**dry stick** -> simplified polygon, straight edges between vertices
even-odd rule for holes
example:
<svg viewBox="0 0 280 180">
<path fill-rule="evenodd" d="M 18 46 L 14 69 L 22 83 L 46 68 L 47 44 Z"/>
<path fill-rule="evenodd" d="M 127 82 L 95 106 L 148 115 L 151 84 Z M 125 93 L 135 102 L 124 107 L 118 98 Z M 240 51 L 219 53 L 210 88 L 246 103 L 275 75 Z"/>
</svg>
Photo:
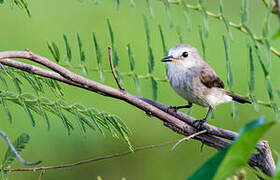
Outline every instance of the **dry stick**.
<svg viewBox="0 0 280 180">
<path fill-rule="evenodd" d="M 39 180 L 42 180 L 44 173 L 45 175 L 45 170 L 42 170 L 39 177 Z"/>
<path fill-rule="evenodd" d="M 189 136 L 183 138 L 176 142 L 176 144 L 172 147 L 171 151 L 173 151 L 178 145 L 184 141 L 187 141 L 193 138 L 194 138 L 194 137 L 207 132 L 207 130 L 203 130 L 201 131 L 200 131 Z"/>
<path fill-rule="evenodd" d="M 125 92 L 90 80 L 76 74 L 54 63 L 46 58 L 36 55 L 29 51 L 8 51 L 4 52 L 0 52 L 0 63 L 9 66 L 31 73 L 32 73 L 49 78 L 61 81 L 62 82 L 89 90 L 98 93 L 102 95 L 108 96 L 122 100 L 146 112 L 158 118 L 164 122 L 164 125 L 168 127 L 178 133 L 188 136 L 197 132 L 195 128 L 188 124 L 171 115 L 159 109 L 153 105 Z M 249 162 L 249 165 L 260 168 L 266 175 L 273 176 L 275 165 L 273 159 L 266 158 L 272 155 L 268 143 L 267 146 L 262 146 L 262 148 L 256 149 L 260 152 L 257 154 L 253 154 Z M 214 136 L 209 134 L 201 134 L 193 138 L 198 140 L 211 147 L 218 149 L 218 150 L 228 145 L 230 143 Z M 22 58 L 34 61 L 47 67 L 55 71 L 56 72 L 51 72 L 37 67 L 22 63 L 12 60 L 5 58 Z"/>
<path fill-rule="evenodd" d="M 109 159 L 123 156 L 136 152 L 143 151 L 143 150 L 160 148 L 161 147 L 175 143 L 177 141 L 170 141 L 172 142 L 168 142 L 156 145 L 151 145 L 135 148 L 133 152 L 131 151 L 129 151 L 118 153 L 102 156 L 84 160 L 72 163 L 60 165 L 55 166 L 51 166 L 32 168 L 22 168 L 10 169 L 6 169 L 7 172 L 27 171 L 38 171 L 54 169 L 67 168 L 79 165 L 86 164 L 97 161 Z"/>
<path fill-rule="evenodd" d="M 118 79 L 115 71 L 113 66 L 112 59 L 111 47 L 108 47 L 108 56 L 110 64 L 111 71 L 116 82 L 120 90 L 124 91 L 125 90 L 121 85 Z"/>
</svg>

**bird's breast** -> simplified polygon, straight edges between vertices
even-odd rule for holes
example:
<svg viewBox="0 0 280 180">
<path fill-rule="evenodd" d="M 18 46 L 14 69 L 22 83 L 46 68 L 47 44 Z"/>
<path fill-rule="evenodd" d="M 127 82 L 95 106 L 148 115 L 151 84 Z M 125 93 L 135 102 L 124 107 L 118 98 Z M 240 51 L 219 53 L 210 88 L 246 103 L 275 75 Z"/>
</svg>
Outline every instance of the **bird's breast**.
<svg viewBox="0 0 280 180">
<path fill-rule="evenodd" d="M 186 100 L 190 102 L 198 104 L 202 106 L 208 106 L 203 97 L 203 88 L 201 85 L 198 74 L 194 71 L 187 68 L 182 71 L 177 71 L 173 68 L 169 68 L 168 71 L 168 78 L 170 83 L 172 87 L 178 95 L 179 95 Z"/>
</svg>

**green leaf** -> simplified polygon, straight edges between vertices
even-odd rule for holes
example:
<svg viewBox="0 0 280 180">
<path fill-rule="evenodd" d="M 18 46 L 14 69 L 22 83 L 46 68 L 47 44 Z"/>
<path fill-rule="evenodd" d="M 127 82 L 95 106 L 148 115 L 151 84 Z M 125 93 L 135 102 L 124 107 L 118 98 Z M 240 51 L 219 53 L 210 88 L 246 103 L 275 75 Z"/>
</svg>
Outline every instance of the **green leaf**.
<svg viewBox="0 0 280 180">
<path fill-rule="evenodd" d="M 204 37 L 202 31 L 203 31 L 201 26 L 199 26 L 199 34 L 202 48 L 203 52 L 203 57 L 205 61 L 207 60 L 206 57 L 206 47 L 204 41 Z"/>
<path fill-rule="evenodd" d="M 148 71 L 151 75 L 153 73 L 154 69 L 154 57 L 153 52 L 151 47 L 148 47 L 149 60 L 148 65 Z"/>
<path fill-rule="evenodd" d="M 157 98 L 157 96 L 158 88 L 156 80 L 152 77 L 150 79 L 151 81 L 152 93 L 152 97 L 155 101 Z"/>
<path fill-rule="evenodd" d="M 280 36 L 280 29 L 279 29 L 273 34 L 272 39 L 274 39 L 274 40 L 279 38 Z"/>
<path fill-rule="evenodd" d="M 251 94 L 249 94 L 249 96 L 253 103 L 255 111 L 258 112 L 259 110 L 258 100 L 257 100 L 255 96 Z"/>
<path fill-rule="evenodd" d="M 128 145 L 129 149 L 132 151 L 133 151 L 133 147 L 128 137 L 126 132 L 124 132 L 124 129 L 123 129 L 121 124 L 119 122 L 115 116 L 110 116 L 108 117 L 112 120 L 111 121 L 114 125 L 114 126 L 121 135 Z"/>
<path fill-rule="evenodd" d="M 101 82 L 104 82 L 104 74 L 102 68 L 102 54 L 98 43 L 96 37 L 95 33 L 92 33 L 93 40 L 94 44 L 96 57 L 97 61 L 98 70 L 99 74 L 99 78 Z"/>
<path fill-rule="evenodd" d="M 85 124 L 86 125 L 92 129 L 95 130 L 94 126 L 90 123 L 86 117 L 85 117 L 75 109 L 72 109 L 72 110 L 76 117 L 79 122 L 81 128 L 84 133 L 86 133 L 86 128 Z"/>
<path fill-rule="evenodd" d="M 30 109 L 28 107 L 24 101 L 24 98 L 20 95 L 18 98 L 18 100 L 24 110 L 28 115 L 31 121 L 33 128 L 35 125 L 35 121 Z"/>
<path fill-rule="evenodd" d="M 146 35 L 147 45 L 150 46 L 150 30 L 147 17 L 145 16 L 143 16 L 144 20 L 144 24 L 145 30 Z"/>
<path fill-rule="evenodd" d="M 116 8 L 118 11 L 120 7 L 120 0 L 115 0 Z"/>
<path fill-rule="evenodd" d="M 270 101 L 273 101 L 274 99 L 274 95 L 272 85 L 270 79 L 270 78 L 268 75 L 266 78 L 267 87 L 267 91 L 269 96 Z"/>
<path fill-rule="evenodd" d="M 168 53 L 165 42 L 164 36 L 161 25 L 159 23 L 158 27 L 159 25 L 159 28 L 161 40 L 163 51 L 163 56 L 166 56 Z"/>
<path fill-rule="evenodd" d="M 226 20 L 225 16 L 224 18 L 223 10 L 223 6 L 222 2 L 224 1 L 221 0 L 219 6 L 219 11 L 221 15 L 223 21 L 226 28 L 227 33 L 228 32 L 230 39 L 231 40 L 233 40 L 233 36 L 231 30 L 228 20 Z"/>
<path fill-rule="evenodd" d="M 209 30 L 208 20 L 208 16 L 204 7 L 201 6 L 200 10 L 203 17 L 203 31 L 202 31 L 205 38 L 208 38 Z"/>
<path fill-rule="evenodd" d="M 4 90 L 8 90 L 8 85 L 6 79 L 4 78 L 8 76 L 5 75 L 5 77 L 2 76 L 2 72 L 0 72 L 0 79 L 2 83 L 2 88 L 3 86 Z"/>
<path fill-rule="evenodd" d="M 113 64 L 114 68 L 118 67 L 119 63 L 119 58 L 115 47 L 115 43 L 112 27 L 109 19 L 107 17 L 107 23 L 109 31 L 111 42 L 112 46 L 113 60 Z"/>
<path fill-rule="evenodd" d="M 99 125 L 99 124 L 96 119 L 95 117 L 92 109 L 88 109 L 88 113 L 90 117 L 96 126 L 99 130 L 102 135 L 105 135 L 102 129 Z"/>
<path fill-rule="evenodd" d="M 189 15 L 189 9 L 183 0 L 182 2 L 181 0 L 181 5 L 184 13 L 184 17 L 187 25 L 187 30 L 190 32 L 192 29 L 192 24 L 191 19 Z"/>
<path fill-rule="evenodd" d="M 201 179 L 205 180 L 209 180 L 213 179 L 219 167 L 227 153 L 230 147 L 231 146 L 227 146 L 221 150 L 217 153 L 209 160 L 198 169 L 188 180 L 197 180 Z"/>
<path fill-rule="evenodd" d="M 182 32 L 180 28 L 180 26 L 177 26 L 176 30 L 178 37 L 180 45 L 181 44 L 185 43 L 184 42 Z"/>
<path fill-rule="evenodd" d="M 107 25 L 109 30 L 110 40 L 111 38 L 111 43 L 112 45 L 115 44 L 114 41 L 114 36 L 111 24 L 109 18 L 105 19 L 107 20 Z"/>
<path fill-rule="evenodd" d="M 132 50 L 130 42 L 128 45 L 127 43 L 127 48 L 128 54 L 130 65 L 130 69 L 133 73 L 135 69 L 135 63 L 134 56 Z"/>
<path fill-rule="evenodd" d="M 264 39 L 264 43 L 266 48 L 266 59 L 267 67 L 270 67 L 271 65 L 271 49 L 270 51 L 271 47 L 271 46 L 268 40 L 266 39 Z"/>
<path fill-rule="evenodd" d="M 130 7 L 132 8 L 136 8 L 136 4 L 135 4 L 134 0 L 130 0 Z"/>
<path fill-rule="evenodd" d="M 256 52 L 259 62 L 261 65 L 261 67 L 263 71 L 265 77 L 269 76 L 269 72 L 263 61 L 263 59 L 262 59 L 260 50 L 258 46 L 255 47 Z"/>
<path fill-rule="evenodd" d="M 249 87 L 250 93 L 253 93 L 255 89 L 255 75 L 254 71 L 255 67 L 254 69 L 254 64 L 252 52 L 252 48 L 250 44 L 249 46 L 249 52 L 250 68 L 250 78 Z"/>
<path fill-rule="evenodd" d="M 73 127 L 66 116 L 63 114 L 62 110 L 59 105 L 58 103 L 55 103 L 54 107 L 57 112 L 58 112 L 59 116 L 61 119 L 65 127 L 66 127 L 67 133 L 69 135 L 71 134 L 71 130 L 75 129 Z"/>
<path fill-rule="evenodd" d="M 273 180 L 280 180 L 280 157 L 278 153 L 277 152 L 278 159 L 278 163 L 277 161 L 276 168 L 274 174 Z"/>
<path fill-rule="evenodd" d="M 14 74 L 14 73 L 9 70 L 7 70 L 7 74 L 8 74 L 10 78 L 11 76 L 14 85 L 19 95 L 20 93 L 21 95 L 22 91 L 20 84 L 22 84 L 22 83 Z"/>
<path fill-rule="evenodd" d="M 136 88 L 137 92 L 140 93 L 141 91 L 140 82 L 138 77 L 135 73 L 132 75 Z"/>
<path fill-rule="evenodd" d="M 225 36 L 223 36 L 224 46 L 225 47 L 226 61 L 227 77 L 227 84 L 228 84 L 230 91 L 233 86 L 233 75 L 232 71 L 230 58 L 229 53 L 229 47 L 228 42 Z"/>
<path fill-rule="evenodd" d="M 150 3 L 150 0 L 146 0 L 146 3 L 150 16 L 153 17 L 153 11 L 152 7 Z"/>
<path fill-rule="evenodd" d="M 248 0 L 242 0 L 243 4 L 242 2 L 242 9 L 241 7 L 242 11 L 241 18 L 241 23 L 244 24 L 249 20 L 249 16 L 248 13 L 249 15 L 248 4 Z"/>
<path fill-rule="evenodd" d="M 4 2 L 4 0 L 0 0 L 0 4 L 3 4 Z"/>
<path fill-rule="evenodd" d="M 66 35 L 64 33 L 63 36 L 64 41 L 67 54 L 67 58 L 70 63 L 72 59 L 72 53 L 71 48 Z"/>
<path fill-rule="evenodd" d="M 24 149 L 30 138 L 28 134 L 23 133 L 12 143 L 18 153 L 19 153 Z M 16 158 L 16 157 L 10 148 L 8 148 L 4 156 L 4 158 L 2 162 L 2 169 L 5 169 L 6 168 L 13 163 L 13 162 Z"/>
<path fill-rule="evenodd" d="M 168 18 L 169 27 L 172 28 L 173 26 L 173 22 L 170 11 L 170 6 L 168 0 L 162 0 L 164 4 L 166 13 Z"/>
<path fill-rule="evenodd" d="M 54 59 L 58 62 L 60 61 L 60 53 L 58 47 L 55 42 L 47 42 L 47 44 L 48 48 L 52 55 Z"/>
<path fill-rule="evenodd" d="M 5 99 L 4 99 L 1 91 L 0 96 L 1 104 L 3 105 L 4 109 L 10 123 L 12 123 L 12 116 L 7 104 Z"/>
<path fill-rule="evenodd" d="M 268 38 L 270 33 L 270 28 L 269 24 L 270 14 L 271 13 L 270 9 L 266 9 L 266 11 L 263 25 L 262 32 L 264 38 Z"/>
<path fill-rule="evenodd" d="M 147 44 L 148 54 L 149 63 L 148 64 L 148 71 L 150 74 L 153 73 L 154 69 L 154 57 L 151 45 L 150 44 L 150 31 L 147 17 L 145 15 L 144 18 L 144 23 L 146 35 Z"/>
<path fill-rule="evenodd" d="M 49 119 L 47 115 L 47 114 L 43 108 L 40 100 L 38 98 L 37 102 L 38 108 L 41 114 L 41 115 L 45 120 L 47 124 L 47 129 L 50 130 L 50 124 Z"/>
<path fill-rule="evenodd" d="M 232 116 L 234 120 L 238 120 L 238 115 L 239 117 L 238 111 L 238 107 L 236 102 L 232 102 Z"/>
<path fill-rule="evenodd" d="M 275 122 L 271 122 L 265 123 L 265 119 L 266 118 L 262 117 L 258 119 L 250 122 L 243 127 L 239 133 L 238 137 L 236 139 L 232 144 L 227 146 L 221 150 L 217 153 L 192 175 L 188 180 L 201 179 L 209 180 L 212 179 L 225 179 L 233 174 L 239 169 L 247 164 L 252 152 L 254 149 L 258 141 L 264 134 Z"/>
<path fill-rule="evenodd" d="M 29 85 L 30 84 L 34 90 L 34 92 L 38 95 L 40 90 L 41 90 L 38 86 L 37 88 L 37 83 L 30 77 L 33 77 L 28 74 L 27 76 L 27 73 L 23 72 L 20 72 L 19 74 L 28 81 Z"/>
<path fill-rule="evenodd" d="M 246 31 L 247 32 L 254 43 L 255 46 L 258 46 L 257 42 L 253 34 L 249 28 L 244 24 L 242 24 L 242 26 Z"/>
<path fill-rule="evenodd" d="M 80 58 L 82 71 L 84 75 L 88 75 L 88 71 L 86 66 L 85 65 L 86 55 L 85 57 L 85 52 L 84 52 L 82 43 L 79 33 L 77 33 L 77 37 L 79 50 Z"/>
<path fill-rule="evenodd" d="M 19 96 L 21 96 L 21 99 L 22 97 L 24 101 L 27 102 L 33 102 L 37 101 L 37 97 L 29 93 L 23 93 Z"/>
<path fill-rule="evenodd" d="M 271 106 L 273 110 L 275 115 L 275 119 L 278 120 L 279 116 L 279 109 L 277 104 L 272 102 L 271 105 Z"/>
</svg>

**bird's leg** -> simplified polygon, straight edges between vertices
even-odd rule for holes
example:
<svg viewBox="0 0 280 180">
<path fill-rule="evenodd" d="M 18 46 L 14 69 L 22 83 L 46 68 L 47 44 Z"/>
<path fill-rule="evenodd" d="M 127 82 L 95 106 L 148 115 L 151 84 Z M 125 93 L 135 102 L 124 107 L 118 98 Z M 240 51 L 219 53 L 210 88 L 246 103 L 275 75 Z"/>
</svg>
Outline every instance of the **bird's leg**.
<svg viewBox="0 0 280 180">
<path fill-rule="evenodd" d="M 202 126 L 206 121 L 209 115 L 213 110 L 213 108 L 211 107 L 209 107 L 208 111 L 205 117 L 201 120 L 197 120 L 193 123 L 196 124 L 198 123 L 197 128 L 198 129 L 200 130 Z"/>
<path fill-rule="evenodd" d="M 192 103 L 190 102 L 189 101 L 187 105 L 179 106 L 169 106 L 167 110 L 168 112 L 171 108 L 172 109 L 176 112 L 178 109 L 187 108 L 191 108 L 192 107 Z"/>
</svg>

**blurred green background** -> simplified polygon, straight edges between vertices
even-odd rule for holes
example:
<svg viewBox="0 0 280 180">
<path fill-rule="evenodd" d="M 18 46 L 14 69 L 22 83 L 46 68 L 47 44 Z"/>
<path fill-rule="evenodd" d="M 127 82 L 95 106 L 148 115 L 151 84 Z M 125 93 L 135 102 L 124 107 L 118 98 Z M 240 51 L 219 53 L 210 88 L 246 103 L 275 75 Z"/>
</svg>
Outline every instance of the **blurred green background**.
<svg viewBox="0 0 280 180">
<path fill-rule="evenodd" d="M 177 5 L 170 5 L 173 28 L 169 27 L 168 17 L 163 2 L 155 0 L 150 0 L 153 16 L 151 17 L 146 1 L 135 0 L 136 8 L 132 8 L 130 0 L 121 0 L 119 10 L 116 6 L 115 1 L 109 0 L 99 1 L 98 6 L 92 1 L 60 0 L 36 0 L 28 3 L 33 17 L 29 18 L 24 12 L 15 7 L 10 7 L 8 2 L 0 7 L 0 20 L 1 24 L 0 35 L 0 50 L 22 50 L 27 48 L 40 55 L 53 59 L 45 42 L 50 41 L 56 42 L 64 58 L 66 54 L 62 37 L 63 33 L 67 34 L 73 53 L 73 66 L 79 66 L 79 52 L 75 34 L 80 33 L 86 55 L 86 64 L 88 68 L 95 68 L 97 64 L 92 38 L 92 32 L 95 32 L 102 49 L 103 69 L 109 69 L 107 57 L 107 47 L 111 44 L 106 19 L 109 18 L 114 32 L 118 54 L 120 58 L 120 72 L 129 72 L 129 64 L 126 45 L 131 43 L 135 57 L 137 74 L 146 75 L 148 71 L 148 56 L 143 17 L 147 15 L 151 33 L 151 43 L 155 59 L 155 68 L 154 77 L 165 78 L 165 67 L 159 60 L 165 55 L 162 48 L 158 25 L 161 24 L 168 49 L 180 42 L 178 37 L 177 30 L 181 30 L 184 43 L 197 47 L 202 57 L 202 51 L 198 26 L 204 22 L 200 12 L 190 10 L 190 16 L 192 24 L 191 32 L 187 30 L 191 25 L 186 23 L 181 7 Z M 126 143 L 121 140 L 117 140 L 108 135 L 104 137 L 97 132 L 89 130 L 84 135 L 77 125 L 69 137 L 60 119 L 53 115 L 49 115 L 52 129 L 48 132 L 44 119 L 40 116 L 34 113 L 37 122 L 36 127 L 32 127 L 28 116 L 20 106 L 9 103 L 14 122 L 10 125 L 2 106 L 0 107 L 1 123 L 1 128 L 12 140 L 23 132 L 30 134 L 31 140 L 22 154 L 25 159 L 30 161 L 43 160 L 43 166 L 56 165 L 129 150 Z M 192 140 L 181 144 L 174 152 L 170 152 L 171 146 L 167 146 L 157 149 L 143 151 L 119 158 L 111 159 L 65 169 L 50 170 L 45 173 L 43 179 L 95 179 L 98 175 L 105 179 L 154 179 L 186 179 L 210 157 L 217 151 L 206 146 L 200 153 L 200 143 Z M 118 115 L 128 126 L 132 132 L 130 138 L 134 147 L 160 143 L 183 138 L 162 125 L 162 122 L 155 118 L 150 118 L 143 112 L 128 104 L 77 88 L 62 84 L 64 92 L 64 99 L 71 104 L 78 102 L 88 107 L 95 107 L 100 110 Z M 232 28 L 234 40 L 230 44 L 230 55 L 234 77 L 233 91 L 244 96 L 248 94 L 249 71 L 248 36 Z M 209 123 L 220 127 L 236 131 L 246 123 L 263 115 L 271 122 L 276 116 L 270 108 L 259 106 L 259 112 L 255 112 L 253 105 L 238 105 L 239 120 L 234 120 L 231 115 L 232 111 L 232 103 L 219 105 L 215 110 L 215 119 L 209 121 Z M 225 54 L 222 35 L 229 37 L 223 22 L 209 17 L 209 38 L 205 41 L 207 61 L 215 70 L 220 77 L 226 82 L 226 67 Z M 250 19 L 248 25 L 255 34 L 261 35 L 265 8 L 261 0 L 249 2 Z M 186 102 L 176 94 L 167 82 L 158 82 L 158 101 L 168 105 L 181 105 Z M 262 70 L 255 56 L 254 57 L 256 75 L 256 97 L 265 102 L 269 102 L 265 81 Z M 148 98 L 152 97 L 150 80 L 140 80 L 141 88 L 141 94 L 137 93 L 135 86 L 131 77 L 124 77 L 125 89 L 130 93 Z M 225 17 L 231 21 L 239 23 L 240 17 L 241 1 L 224 1 L 224 7 Z M 274 91 L 279 90 L 280 79 L 279 75 L 280 59 L 272 53 L 270 76 Z M 272 148 L 279 151 L 278 131 L 279 125 L 275 125 L 264 138 L 269 141 Z M 40 172 L 9 172 L 9 179 L 38 179 Z M 206 9 L 212 12 L 218 13 L 218 1 L 208 1 L 203 4 Z M 198 119 L 204 117 L 206 109 L 194 105 L 192 115 Z M 272 34 L 280 27 L 276 16 L 271 15 L 270 21 Z M 113 87 L 117 87 L 110 73 L 105 73 L 105 84 Z M 97 72 L 89 71 L 87 78 L 99 81 Z M 7 145 L 1 139 L 0 144 L 0 155 L 6 151 Z M 45 96 L 55 101 L 56 97 L 50 91 L 46 90 Z M 280 42 L 274 39 L 271 44 L 278 49 Z M 34 93 L 30 86 L 26 85 L 24 92 Z M 22 167 L 21 163 L 15 162 L 11 167 Z M 69 69 L 82 75 L 79 69 Z M 275 102 L 280 101 L 275 92 Z M 196 4 L 196 1 L 188 1 L 189 4 Z M 73 119 L 76 117 L 68 116 Z"/>
</svg>

